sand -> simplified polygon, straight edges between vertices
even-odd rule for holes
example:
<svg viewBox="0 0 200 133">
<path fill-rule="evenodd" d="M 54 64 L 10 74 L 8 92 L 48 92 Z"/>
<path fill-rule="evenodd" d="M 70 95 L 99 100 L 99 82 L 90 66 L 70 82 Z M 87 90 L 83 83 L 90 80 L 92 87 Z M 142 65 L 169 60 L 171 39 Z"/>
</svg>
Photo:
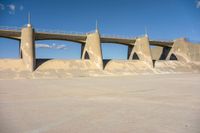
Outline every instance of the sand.
<svg viewBox="0 0 200 133">
<path fill-rule="evenodd" d="M 0 133 L 38 133 L 42 132 L 49 133 L 134 133 L 200 133 L 200 74 L 187 74 L 176 74 L 144 75 L 127 76 L 105 77 L 74 77 L 66 79 L 37 79 L 5 80 L 0 80 Z"/>
</svg>

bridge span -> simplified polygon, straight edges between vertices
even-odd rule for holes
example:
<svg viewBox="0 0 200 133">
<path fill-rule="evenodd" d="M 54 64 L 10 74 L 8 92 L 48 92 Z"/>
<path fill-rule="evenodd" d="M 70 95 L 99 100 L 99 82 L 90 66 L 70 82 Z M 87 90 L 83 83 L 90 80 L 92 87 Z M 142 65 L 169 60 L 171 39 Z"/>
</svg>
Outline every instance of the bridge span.
<svg viewBox="0 0 200 133">
<path fill-rule="evenodd" d="M 14 39 L 20 41 L 20 45 L 21 57 L 28 70 L 34 71 L 36 67 L 35 48 L 35 41 L 40 40 L 61 40 L 75 42 L 81 44 L 81 56 L 82 60 L 90 60 L 94 65 L 98 69 L 103 69 L 103 61 L 102 56 L 101 43 L 111 43 L 120 44 L 128 46 L 127 59 L 132 60 L 136 57 L 140 60 L 146 62 L 149 66 L 153 67 L 152 51 L 150 46 L 162 47 L 162 56 L 167 60 L 171 60 L 172 56 L 181 61 L 192 60 L 192 58 L 187 52 L 191 53 L 192 50 L 194 50 L 196 54 L 200 51 L 195 51 L 192 44 L 188 42 L 184 39 L 180 39 L 173 41 L 167 41 L 153 40 L 149 39 L 147 35 L 140 37 L 130 38 L 120 37 L 108 36 L 104 36 L 100 34 L 98 28 L 95 32 L 81 34 L 65 33 L 54 32 L 42 31 L 35 29 L 29 24 L 27 26 L 20 28 L 13 29 L 13 28 L 0 28 L 0 37 Z"/>
<path fill-rule="evenodd" d="M 87 33 L 83 34 L 77 33 L 79 34 L 67 33 L 60 33 L 44 31 L 37 31 L 37 28 L 34 32 L 35 37 L 34 38 L 35 41 L 40 40 L 59 40 L 70 41 L 78 43 L 85 43 L 86 41 L 87 36 L 93 33 Z M 113 43 L 127 45 L 134 45 L 135 42 L 137 38 L 133 38 L 117 37 L 111 36 L 107 35 L 109 36 L 100 36 L 100 39 L 101 43 Z M 12 39 L 21 40 L 21 30 L 18 29 L 20 28 L 13 30 L 15 29 L 11 29 L 1 28 L 0 26 L 0 37 L 10 38 Z M 173 43 L 173 41 L 165 41 L 149 40 L 149 44 L 154 46 L 171 47 L 172 47 Z"/>
</svg>

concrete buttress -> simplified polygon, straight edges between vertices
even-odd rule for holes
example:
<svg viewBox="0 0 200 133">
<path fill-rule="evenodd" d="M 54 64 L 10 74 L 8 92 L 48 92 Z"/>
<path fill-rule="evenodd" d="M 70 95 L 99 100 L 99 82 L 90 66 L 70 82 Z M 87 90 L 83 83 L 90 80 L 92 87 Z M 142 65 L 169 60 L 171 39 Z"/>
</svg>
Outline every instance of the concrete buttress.
<svg viewBox="0 0 200 133">
<path fill-rule="evenodd" d="M 22 28 L 21 35 L 21 45 L 22 59 L 24 63 L 28 70 L 32 72 L 33 71 L 34 71 L 36 65 L 35 50 L 35 45 L 34 40 L 35 42 L 34 35 L 34 29 L 30 26 Z"/>
<path fill-rule="evenodd" d="M 183 38 L 181 38 L 176 40 L 175 40 L 173 45 L 167 57 L 167 60 L 173 60 L 174 58 L 179 61 L 186 62 L 192 61 L 193 60 L 197 60 L 194 57 L 194 55 L 198 55 L 198 53 L 200 52 L 196 51 L 200 49 L 194 47 L 196 46 L 188 42 Z M 196 54 L 193 54 L 194 53 Z"/>
<path fill-rule="evenodd" d="M 101 48 L 100 35 L 98 31 L 94 32 L 96 33 L 91 33 L 87 35 L 86 43 L 85 44 L 82 55 L 82 59 L 89 59 L 95 66 L 96 67 L 99 69 L 103 69 L 103 65 L 102 52 Z"/>
<path fill-rule="evenodd" d="M 141 37 L 137 39 L 136 40 L 136 41 L 134 45 L 135 46 L 129 46 L 128 49 L 128 59 L 131 60 L 137 58 L 142 61 L 146 62 L 148 64 L 152 67 L 153 67 L 153 62 L 152 58 L 151 51 L 149 43 L 149 40 L 147 36 L 143 36 L 145 37 Z"/>
</svg>

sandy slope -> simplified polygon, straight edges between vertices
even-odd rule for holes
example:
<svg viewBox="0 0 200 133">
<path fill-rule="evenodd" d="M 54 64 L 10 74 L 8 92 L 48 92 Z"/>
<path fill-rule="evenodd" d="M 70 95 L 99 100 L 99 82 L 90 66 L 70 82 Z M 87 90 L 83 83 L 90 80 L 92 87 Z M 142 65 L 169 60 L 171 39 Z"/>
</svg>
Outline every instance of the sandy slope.
<svg viewBox="0 0 200 133">
<path fill-rule="evenodd" d="M 53 79 L 49 80 L 45 79 L 39 80 L 28 80 L 24 79 L 20 80 L 0 80 L 0 133 L 36 133 L 41 132 L 56 133 L 54 132 L 63 133 L 132 133 L 134 132 L 139 133 L 200 133 L 200 74 L 176 74 L 174 75 L 159 75 L 108 77 L 93 77 L 74 78 L 55 80 Z"/>
<path fill-rule="evenodd" d="M 35 71 L 33 72 L 29 72 L 24 65 L 23 61 L 20 59 L 4 59 L 0 60 L 0 80 L 3 79 L 63 79 L 71 77 L 87 77 L 110 76 L 116 76 L 144 74 L 164 74 L 169 73 L 173 74 L 182 73 L 200 73 L 200 62 L 190 62 L 170 61 L 172 60 L 166 61 L 162 61 L 162 60 L 154 62 L 154 67 L 150 66 L 145 62 L 144 61 L 130 60 L 111 60 L 105 61 L 105 68 L 102 70 L 95 68 L 93 64 L 88 60 L 57 60 L 51 59 L 53 60 L 38 59 L 38 65 Z"/>
</svg>

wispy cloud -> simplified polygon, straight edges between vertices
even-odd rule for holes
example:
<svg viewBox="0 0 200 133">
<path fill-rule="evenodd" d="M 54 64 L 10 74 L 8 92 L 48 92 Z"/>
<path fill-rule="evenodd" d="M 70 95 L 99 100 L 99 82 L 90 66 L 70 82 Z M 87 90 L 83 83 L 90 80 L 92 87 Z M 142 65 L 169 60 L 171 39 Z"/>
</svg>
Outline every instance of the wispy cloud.
<svg viewBox="0 0 200 133">
<path fill-rule="evenodd" d="M 196 3 L 196 8 L 200 8 L 200 0 L 197 0 Z"/>
<path fill-rule="evenodd" d="M 0 4 L 0 10 L 4 10 L 5 9 L 5 5 L 1 3 Z"/>
<path fill-rule="evenodd" d="M 4 11 L 2 10 L 4 10 L 10 14 L 10 15 L 14 15 L 17 10 L 19 11 L 23 11 L 24 7 L 23 5 L 18 6 L 12 3 L 10 4 L 6 4 L 8 5 L 1 3 L 0 4 L 0 10 Z"/>
<path fill-rule="evenodd" d="M 15 14 L 16 6 L 14 4 L 11 4 L 7 5 L 7 6 L 9 10 L 9 12 L 8 10 L 9 14 Z"/>
<path fill-rule="evenodd" d="M 52 49 L 63 50 L 67 50 L 68 48 L 68 47 L 64 45 L 58 44 L 53 43 L 52 45 L 46 44 L 36 44 L 36 48 L 41 48 Z"/>
</svg>

